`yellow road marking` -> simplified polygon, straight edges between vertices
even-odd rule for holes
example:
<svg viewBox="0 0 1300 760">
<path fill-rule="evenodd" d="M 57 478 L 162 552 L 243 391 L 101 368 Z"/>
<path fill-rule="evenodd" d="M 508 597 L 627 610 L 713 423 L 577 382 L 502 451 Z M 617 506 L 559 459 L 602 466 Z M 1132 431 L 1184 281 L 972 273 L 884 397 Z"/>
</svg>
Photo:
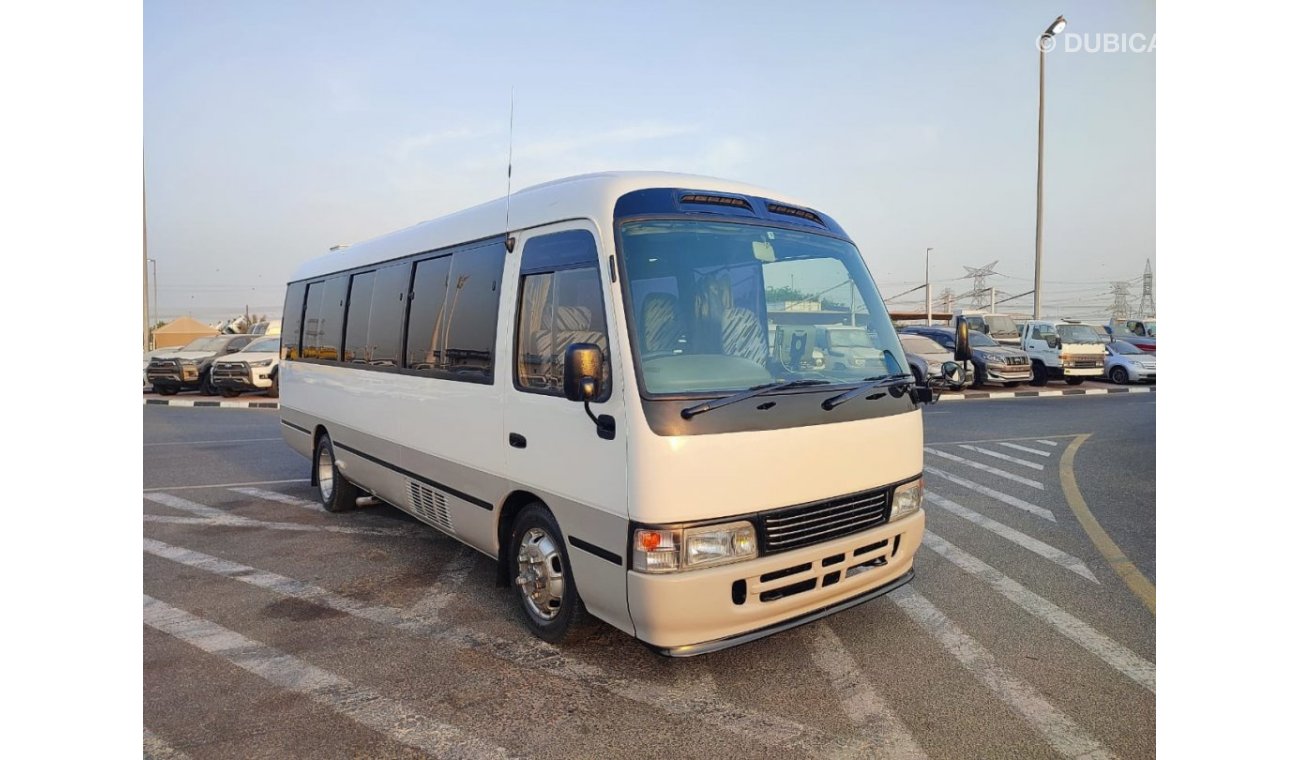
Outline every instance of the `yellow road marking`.
<svg viewBox="0 0 1300 760">
<path fill-rule="evenodd" d="M 1155 587 L 1126 556 L 1105 531 L 1088 508 L 1076 481 L 1073 466 L 1075 453 L 1092 434 L 1077 435 L 1066 449 L 1060 461 L 1060 480 L 1068 504 L 1091 540 L 1108 564 L 1150 611 L 1155 614 Z"/>
</svg>

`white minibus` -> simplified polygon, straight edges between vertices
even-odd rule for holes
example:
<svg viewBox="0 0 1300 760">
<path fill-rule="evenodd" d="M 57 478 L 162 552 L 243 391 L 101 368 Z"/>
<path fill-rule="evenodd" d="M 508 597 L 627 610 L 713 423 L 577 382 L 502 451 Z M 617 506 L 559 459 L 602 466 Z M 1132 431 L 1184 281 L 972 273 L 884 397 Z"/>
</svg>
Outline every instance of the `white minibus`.
<svg viewBox="0 0 1300 760">
<path fill-rule="evenodd" d="M 915 385 L 887 312 L 857 248 L 830 216 L 784 195 L 729 181 L 666 173 L 599 173 L 557 181 L 320 256 L 298 268 L 288 286 L 282 329 L 281 416 L 284 439 L 312 462 L 311 477 L 327 510 L 343 511 L 372 494 L 495 560 L 500 584 L 512 588 L 527 628 L 546 641 L 560 642 L 586 612 L 667 654 L 682 657 L 734 646 L 855 606 L 909 582 L 923 531 L 921 404 L 932 399 L 931 389 Z M 849 326 L 865 334 L 862 366 L 818 366 L 772 348 L 772 325 Z"/>
</svg>

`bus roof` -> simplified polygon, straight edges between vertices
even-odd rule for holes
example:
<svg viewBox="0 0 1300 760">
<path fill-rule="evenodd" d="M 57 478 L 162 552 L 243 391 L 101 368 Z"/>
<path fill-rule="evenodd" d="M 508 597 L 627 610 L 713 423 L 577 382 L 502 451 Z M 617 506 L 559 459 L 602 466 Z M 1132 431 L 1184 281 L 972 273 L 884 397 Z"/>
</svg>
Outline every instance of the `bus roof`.
<svg viewBox="0 0 1300 760">
<path fill-rule="evenodd" d="M 517 231 L 561 220 L 582 218 L 611 219 L 616 201 L 629 192 L 653 188 L 677 188 L 714 191 L 756 196 L 807 208 L 811 206 L 785 194 L 743 183 L 706 176 L 665 172 L 601 172 L 551 181 L 514 192 L 509 198 L 510 230 Z M 306 262 L 298 267 L 289 281 L 297 281 L 398 258 L 412 254 L 504 234 L 506 218 L 506 198 L 497 199 L 336 250 Z"/>
</svg>

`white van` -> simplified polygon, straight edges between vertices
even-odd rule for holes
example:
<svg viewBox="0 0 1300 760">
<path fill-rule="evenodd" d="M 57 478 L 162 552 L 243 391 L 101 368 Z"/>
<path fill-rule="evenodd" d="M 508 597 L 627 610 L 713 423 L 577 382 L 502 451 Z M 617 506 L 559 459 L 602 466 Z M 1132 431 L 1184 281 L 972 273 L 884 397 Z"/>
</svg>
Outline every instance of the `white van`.
<svg viewBox="0 0 1300 760">
<path fill-rule="evenodd" d="M 1092 327 L 1077 320 L 1056 319 L 1052 320 L 1027 320 L 1023 326 L 1023 349 L 1030 355 L 1033 373 L 1031 384 L 1040 386 L 1052 379 L 1063 379 L 1070 385 L 1080 384 L 1089 377 L 1100 377 L 1104 374 L 1105 352 L 1105 343 Z"/>
<path fill-rule="evenodd" d="M 518 192 L 501 199 L 333 252 L 300 266 L 287 287 L 280 372 L 282 429 L 288 444 L 313 461 L 311 475 L 327 510 L 348 510 L 362 491 L 373 494 L 498 561 L 500 583 L 513 587 L 526 626 L 548 642 L 561 640 L 585 610 L 665 654 L 683 656 L 726 648 L 851 607 L 909 582 L 923 531 L 921 405 L 931 390 L 915 386 L 887 311 L 857 249 L 831 217 L 781 194 L 714 178 L 658 173 L 605 173 L 557 181 Z M 876 360 L 843 369 L 787 361 L 772 351 L 766 303 L 768 284 L 814 293 L 851 286 L 857 327 L 876 342 Z M 816 318 L 849 324 L 849 312 L 829 310 Z"/>
<path fill-rule="evenodd" d="M 971 330 L 982 332 L 1000 344 L 1019 348 L 1021 341 L 1020 333 L 1016 323 L 1011 316 L 1004 314 L 967 310 L 955 309 L 949 323 L 949 327 L 955 327 L 958 317 L 964 316 Z"/>
</svg>

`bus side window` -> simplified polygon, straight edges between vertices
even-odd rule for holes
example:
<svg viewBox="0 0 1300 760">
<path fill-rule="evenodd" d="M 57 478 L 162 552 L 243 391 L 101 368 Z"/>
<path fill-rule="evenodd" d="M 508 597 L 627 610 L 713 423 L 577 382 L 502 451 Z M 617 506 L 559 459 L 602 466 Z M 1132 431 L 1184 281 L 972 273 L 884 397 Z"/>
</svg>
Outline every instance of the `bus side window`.
<svg viewBox="0 0 1300 760">
<path fill-rule="evenodd" d="M 599 346 L 604 356 L 604 392 L 597 402 L 608 399 L 610 392 L 609 344 L 602 294 L 602 285 L 596 263 L 594 238 L 586 231 L 574 230 L 535 238 L 526 244 L 521 265 L 520 304 L 516 319 L 514 384 L 522 391 L 562 396 L 564 357 L 568 346 L 577 343 L 592 343 Z"/>
</svg>

